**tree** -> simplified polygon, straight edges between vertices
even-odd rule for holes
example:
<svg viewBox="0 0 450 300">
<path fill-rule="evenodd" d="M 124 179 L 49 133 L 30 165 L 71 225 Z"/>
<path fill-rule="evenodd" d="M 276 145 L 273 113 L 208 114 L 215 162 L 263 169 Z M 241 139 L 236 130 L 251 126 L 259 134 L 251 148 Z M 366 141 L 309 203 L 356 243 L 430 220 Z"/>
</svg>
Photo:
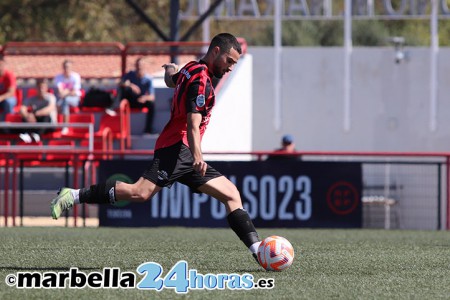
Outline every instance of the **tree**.
<svg viewBox="0 0 450 300">
<path fill-rule="evenodd" d="M 146 24 L 140 19 L 124 0 L 1 0 L 0 5 L 0 29 L 0 44 L 4 44 L 9 41 L 104 41 L 125 43 L 131 41 L 160 41 L 159 36 Z M 354 20 L 353 25 L 354 46 L 382 46 L 389 36 L 404 36 L 408 45 L 424 46 L 429 45 L 429 20 L 387 20 L 383 21 L 367 20 Z M 283 22 L 283 45 L 290 46 L 341 46 L 343 42 L 343 20 L 295 20 Z M 247 20 L 212 20 L 211 25 L 211 35 L 225 31 L 244 37 L 250 45 L 267 46 L 273 45 L 273 20 Z M 134 0 L 168 36 L 169 34 L 169 21 L 170 1 L 164 0 Z M 448 21 L 440 20 L 440 42 L 442 46 L 450 46 L 450 39 L 447 34 L 450 28 Z M 180 37 L 192 25 L 194 21 L 180 21 Z M 335 1 L 333 7 L 334 13 L 339 14 L 343 8 L 343 1 Z M 201 40 L 201 27 L 192 35 L 191 40 Z M 186 6 L 187 0 L 180 0 L 182 9 Z M 380 2 L 375 1 L 378 10 L 382 9 Z"/>
</svg>

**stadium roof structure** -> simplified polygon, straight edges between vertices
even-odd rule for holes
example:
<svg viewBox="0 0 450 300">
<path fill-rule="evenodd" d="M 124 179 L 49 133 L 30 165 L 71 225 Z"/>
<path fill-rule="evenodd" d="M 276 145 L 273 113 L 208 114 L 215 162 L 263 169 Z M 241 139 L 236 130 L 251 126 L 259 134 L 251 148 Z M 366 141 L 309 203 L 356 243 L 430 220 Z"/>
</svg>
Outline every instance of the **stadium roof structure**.
<svg viewBox="0 0 450 300">
<path fill-rule="evenodd" d="M 162 64 L 170 62 L 170 56 L 168 52 L 153 52 L 148 49 L 144 49 L 134 50 L 130 47 L 126 47 L 119 43 L 55 43 L 39 42 L 35 43 L 25 42 L 21 43 L 15 42 L 13 43 L 7 43 L 1 50 L 8 62 L 9 67 L 11 68 L 19 79 L 42 78 L 52 78 L 57 74 L 61 72 L 61 64 L 66 59 L 71 59 L 74 63 L 74 70 L 81 74 L 81 78 L 117 78 L 121 77 L 123 73 L 134 68 L 134 63 L 137 58 L 143 56 L 148 56 L 152 58 L 148 60 L 149 73 L 154 74 L 160 72 Z M 179 58 L 180 63 L 195 59 L 196 55 L 180 55 Z M 133 50 L 133 52 L 128 54 L 127 49 Z"/>
<path fill-rule="evenodd" d="M 206 52 L 208 43 L 200 42 L 132 42 L 125 45 L 118 43 L 88 42 L 9 42 L 0 48 L 0 52 L 6 57 L 9 66 L 15 73 L 18 79 L 52 78 L 61 71 L 61 64 L 66 58 L 74 61 L 74 69 L 85 79 L 119 78 L 126 72 L 134 68 L 135 61 L 138 57 L 145 56 L 149 57 L 148 62 L 148 73 L 155 75 L 162 71 L 161 65 L 172 61 L 172 57 L 176 56 L 178 64 L 183 65 L 192 60 L 196 60 Z M 239 39 L 245 54 L 247 50 L 247 42 L 243 39 Z"/>
</svg>

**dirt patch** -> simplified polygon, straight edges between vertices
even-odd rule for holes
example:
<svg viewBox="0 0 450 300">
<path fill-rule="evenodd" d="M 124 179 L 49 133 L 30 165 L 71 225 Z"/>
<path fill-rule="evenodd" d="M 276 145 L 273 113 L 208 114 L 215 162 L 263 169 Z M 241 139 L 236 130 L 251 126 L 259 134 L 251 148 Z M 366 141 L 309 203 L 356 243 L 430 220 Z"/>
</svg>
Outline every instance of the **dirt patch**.
<svg viewBox="0 0 450 300">
<path fill-rule="evenodd" d="M 64 217 L 54 221 L 51 217 L 24 217 L 21 224 L 20 217 L 15 217 L 15 226 L 27 226 L 32 227 L 30 226 L 53 227 L 65 227 L 63 226 L 75 227 L 75 221 L 73 217 L 64 218 Z M 77 218 L 76 223 L 76 227 L 99 227 L 99 222 L 98 218 L 86 218 L 85 221 L 81 218 Z M 8 217 L 7 222 L 7 226 L 10 227 L 14 226 L 12 217 Z M 0 226 L 5 227 L 5 218 L 2 216 L 0 219 Z"/>
</svg>

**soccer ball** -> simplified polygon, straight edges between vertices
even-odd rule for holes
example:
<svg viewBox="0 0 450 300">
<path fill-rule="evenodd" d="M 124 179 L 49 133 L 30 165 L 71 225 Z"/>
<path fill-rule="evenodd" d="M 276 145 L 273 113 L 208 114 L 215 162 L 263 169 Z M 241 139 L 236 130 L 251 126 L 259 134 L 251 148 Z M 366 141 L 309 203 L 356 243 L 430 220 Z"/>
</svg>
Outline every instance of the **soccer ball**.
<svg viewBox="0 0 450 300">
<path fill-rule="evenodd" d="M 286 239 L 282 237 L 278 236 L 271 236 L 262 240 L 257 253 L 258 260 L 260 264 L 264 269 L 272 271 L 281 271 L 286 269 L 292 265 L 294 257 L 294 250 L 290 242 Z"/>
</svg>

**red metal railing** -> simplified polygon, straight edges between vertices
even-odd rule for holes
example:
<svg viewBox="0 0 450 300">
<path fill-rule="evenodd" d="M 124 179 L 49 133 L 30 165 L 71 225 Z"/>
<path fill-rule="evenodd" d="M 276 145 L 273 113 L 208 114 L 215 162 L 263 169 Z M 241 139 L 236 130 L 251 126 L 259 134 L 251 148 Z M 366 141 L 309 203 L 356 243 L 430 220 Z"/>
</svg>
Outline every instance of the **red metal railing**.
<svg viewBox="0 0 450 300">
<path fill-rule="evenodd" d="M 75 156 L 74 162 L 80 161 L 79 156 L 90 157 L 104 155 L 108 157 L 115 156 L 122 157 L 127 155 L 138 156 L 153 156 L 154 150 L 132 150 L 94 151 L 90 152 L 87 150 L 49 150 L 45 149 L 37 150 L 21 150 L 11 147 L 8 152 L 4 151 L 0 152 L 0 159 L 4 158 L 3 162 L 5 170 L 4 187 L 4 210 L 5 226 L 8 226 L 9 199 L 10 175 L 9 169 L 12 168 L 12 177 L 11 181 L 12 189 L 11 210 L 13 218 L 12 225 L 16 227 L 15 218 L 17 215 L 16 210 L 17 168 L 20 164 L 20 160 L 16 157 L 19 153 L 40 154 L 69 154 Z M 446 192 L 446 229 L 450 231 L 450 152 L 353 152 L 349 151 L 341 152 L 313 151 L 300 151 L 289 154 L 279 154 L 282 155 L 289 155 L 301 157 L 309 156 L 332 157 L 338 156 L 341 157 L 381 157 L 390 158 L 394 157 L 411 158 L 432 158 L 439 159 L 439 163 L 446 166 L 446 182 L 445 186 Z M 246 155 L 253 156 L 255 160 L 263 160 L 263 158 L 274 153 L 271 151 L 260 151 L 246 152 L 239 151 L 235 152 L 205 152 L 205 155 Z M 73 187 L 79 187 L 78 176 L 74 176 Z M 75 226 L 77 226 L 76 220 L 78 212 L 74 209 L 74 218 Z M 74 173 L 79 171 L 74 168 Z"/>
</svg>

